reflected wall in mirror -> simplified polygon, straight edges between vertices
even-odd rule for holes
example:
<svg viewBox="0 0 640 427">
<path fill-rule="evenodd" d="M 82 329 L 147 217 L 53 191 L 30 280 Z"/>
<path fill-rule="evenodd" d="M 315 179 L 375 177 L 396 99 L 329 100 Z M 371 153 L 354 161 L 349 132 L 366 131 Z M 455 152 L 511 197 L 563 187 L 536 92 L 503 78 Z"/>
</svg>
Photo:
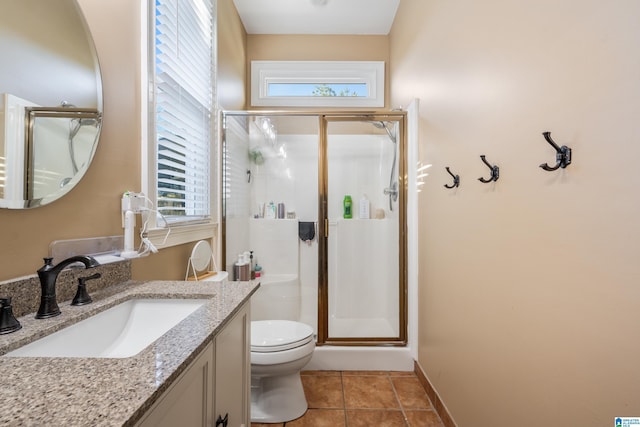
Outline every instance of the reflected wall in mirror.
<svg viewBox="0 0 640 427">
<path fill-rule="evenodd" d="M 76 0 L 16 0 L 3 2 L 0 17 L 0 56 L 2 63 L 0 70 L 0 207 L 17 209 L 41 206 L 62 197 L 78 183 L 88 168 L 96 149 L 101 128 L 102 96 L 101 76 L 93 41 Z"/>
</svg>

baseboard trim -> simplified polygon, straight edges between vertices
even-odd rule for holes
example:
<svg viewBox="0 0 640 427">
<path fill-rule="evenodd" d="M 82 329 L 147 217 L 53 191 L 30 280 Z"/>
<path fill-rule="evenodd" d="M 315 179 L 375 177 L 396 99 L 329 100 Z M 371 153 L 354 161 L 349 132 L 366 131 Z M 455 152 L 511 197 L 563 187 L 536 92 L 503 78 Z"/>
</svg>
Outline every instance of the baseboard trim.
<svg viewBox="0 0 640 427">
<path fill-rule="evenodd" d="M 386 347 L 356 346 L 337 346 L 325 345 L 315 347 L 312 358 L 304 369 L 307 370 L 336 370 L 340 371 L 351 370 L 405 371 L 411 373 L 414 369 L 414 359 L 407 347 Z"/>
<path fill-rule="evenodd" d="M 457 427 L 457 425 L 451 416 L 445 405 L 440 398 L 437 392 L 433 387 L 421 366 L 418 362 L 414 360 L 414 372 L 426 391 L 428 396 L 432 403 L 436 412 L 437 412 L 445 427 Z"/>
</svg>

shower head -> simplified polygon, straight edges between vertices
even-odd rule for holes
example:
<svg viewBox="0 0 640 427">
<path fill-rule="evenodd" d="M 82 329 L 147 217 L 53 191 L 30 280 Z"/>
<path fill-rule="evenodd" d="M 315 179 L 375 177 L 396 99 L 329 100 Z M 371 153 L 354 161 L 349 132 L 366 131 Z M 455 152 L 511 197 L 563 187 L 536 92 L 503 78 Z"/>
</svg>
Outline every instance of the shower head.
<svg viewBox="0 0 640 427">
<path fill-rule="evenodd" d="M 97 115 L 90 117 L 77 117 L 71 118 L 70 124 L 71 123 L 78 127 L 83 126 L 89 126 L 98 127 L 101 123 L 101 113 L 97 113 Z M 71 109 L 72 113 L 80 113 L 81 111 L 77 109 L 76 105 L 67 101 L 62 101 L 60 105 L 62 107 Z M 88 114 L 84 114 L 85 116 Z"/>
<path fill-rule="evenodd" d="M 91 117 L 85 117 L 83 118 L 72 118 L 69 122 L 69 138 L 73 139 L 82 127 L 86 126 L 90 127 L 94 127 L 99 130 L 101 126 L 101 120 L 97 118 Z"/>
<path fill-rule="evenodd" d="M 78 119 L 79 125 L 82 126 L 90 126 L 97 127 L 100 123 L 100 121 L 96 118 L 80 118 L 82 119 Z"/>
<path fill-rule="evenodd" d="M 79 131 L 81 127 L 85 126 L 99 128 L 101 124 L 101 120 L 97 118 L 93 117 L 84 117 L 82 118 L 72 118 L 69 122 L 70 130 L 70 134 L 71 132 L 73 137 Z"/>
<path fill-rule="evenodd" d="M 373 121 L 371 122 L 377 129 L 384 129 L 394 146 L 393 149 L 393 160 L 391 166 L 391 170 L 389 183 L 389 187 L 383 189 L 383 193 L 389 196 L 389 210 L 393 212 L 393 202 L 397 202 L 399 193 L 398 184 L 395 179 L 395 175 L 397 154 L 397 141 L 396 134 L 392 133 L 391 127 L 394 125 L 390 122 L 384 121 Z"/>
<path fill-rule="evenodd" d="M 380 121 L 372 121 L 373 126 L 379 129 L 384 129 L 391 141 L 395 144 L 397 143 L 396 135 L 391 131 L 391 126 L 393 126 L 390 122 Z"/>
</svg>

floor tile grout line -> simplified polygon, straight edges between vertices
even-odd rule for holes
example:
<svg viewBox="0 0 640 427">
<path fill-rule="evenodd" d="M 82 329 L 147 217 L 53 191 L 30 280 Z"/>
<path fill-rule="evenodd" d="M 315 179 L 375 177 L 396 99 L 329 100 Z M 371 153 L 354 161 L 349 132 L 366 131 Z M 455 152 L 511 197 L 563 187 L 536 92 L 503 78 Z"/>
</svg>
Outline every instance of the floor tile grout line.
<svg viewBox="0 0 640 427">
<path fill-rule="evenodd" d="M 344 416 L 344 421 L 345 427 L 348 427 L 348 420 L 346 406 L 346 400 L 344 384 L 343 377 L 343 371 L 340 371 L 340 383 L 342 394 L 342 404 Z"/>
<path fill-rule="evenodd" d="M 388 381 L 390 382 L 395 397 L 402 412 L 403 419 L 405 424 L 405 426 L 409 426 L 407 415 L 405 411 L 404 406 L 402 403 L 400 399 L 394 383 L 393 382 L 390 375 L 387 374 Z"/>
</svg>

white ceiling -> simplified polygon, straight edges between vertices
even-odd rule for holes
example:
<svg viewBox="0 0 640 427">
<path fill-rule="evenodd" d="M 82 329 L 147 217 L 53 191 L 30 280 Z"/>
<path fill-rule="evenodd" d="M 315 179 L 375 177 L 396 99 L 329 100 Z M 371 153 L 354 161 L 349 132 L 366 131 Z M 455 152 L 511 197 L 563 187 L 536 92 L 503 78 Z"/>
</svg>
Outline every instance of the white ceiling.
<svg viewBox="0 0 640 427">
<path fill-rule="evenodd" d="M 390 31 L 400 0 L 233 0 L 246 30 L 248 34 L 347 34 L 370 35 L 386 35 Z"/>
</svg>

